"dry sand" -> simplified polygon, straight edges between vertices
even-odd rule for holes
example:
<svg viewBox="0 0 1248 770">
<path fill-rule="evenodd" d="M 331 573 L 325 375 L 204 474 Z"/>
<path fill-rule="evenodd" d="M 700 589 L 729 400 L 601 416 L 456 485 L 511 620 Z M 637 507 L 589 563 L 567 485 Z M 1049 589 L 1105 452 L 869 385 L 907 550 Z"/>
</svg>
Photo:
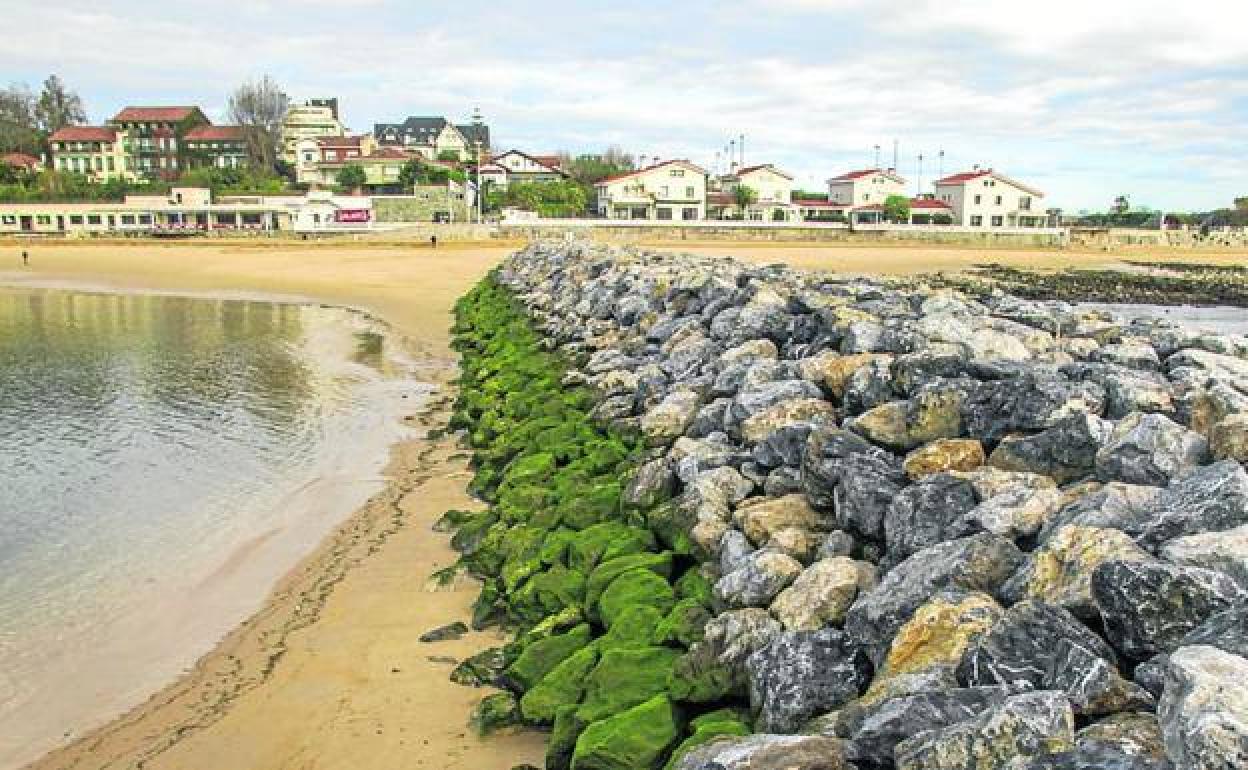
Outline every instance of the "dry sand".
<svg viewBox="0 0 1248 770">
<path fill-rule="evenodd" d="M 36 768 L 177 768 L 181 770 L 264 768 L 506 768 L 525 762 L 541 764 L 543 735 L 523 732 L 477 739 L 466 724 L 471 707 L 485 693 L 449 683 L 450 658 L 461 658 L 502 640 L 491 634 L 472 634 L 457 642 L 419 644 L 416 637 L 432 627 L 467 618 L 476 587 L 468 581 L 437 591 L 426 585 L 426 576 L 455 560 L 444 536 L 430 532 L 430 526 L 446 509 L 471 505 L 463 489 L 469 477 L 464 456 L 446 440 L 419 440 L 396 446 L 390 471 L 393 482 L 347 522 L 277 586 L 262 610 L 224 639 L 187 674 L 136 709 L 35 763 Z M 447 333 L 452 303 L 510 251 L 508 246 L 447 244 L 433 252 L 425 246 L 366 243 L 58 243 L 0 242 L 0 281 L 217 294 L 278 293 L 363 308 L 396 326 L 428 364 L 427 379 L 441 386 L 443 394 L 412 420 L 426 428 L 444 425 L 454 362 Z M 657 247 L 852 273 L 898 273 L 958 269 L 989 261 L 1032 267 L 1109 265 L 1122 258 L 1242 264 L 1245 254 L 1225 252 L 1098 252 L 724 243 Z M 20 249 L 31 250 L 31 267 L 20 268 Z"/>
</svg>

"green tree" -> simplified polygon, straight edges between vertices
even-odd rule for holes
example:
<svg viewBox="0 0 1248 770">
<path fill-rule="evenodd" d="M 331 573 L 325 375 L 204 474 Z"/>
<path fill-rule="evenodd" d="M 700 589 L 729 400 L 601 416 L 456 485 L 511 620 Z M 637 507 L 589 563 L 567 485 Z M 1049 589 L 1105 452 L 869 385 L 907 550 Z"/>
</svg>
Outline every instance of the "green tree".
<svg viewBox="0 0 1248 770">
<path fill-rule="evenodd" d="M 571 180 L 559 180 L 542 182 L 517 182 L 510 185 L 497 201 L 486 201 L 501 206 L 513 207 L 536 212 L 542 217 L 566 217 L 577 216 L 584 213 L 588 200 L 584 186 Z"/>
<path fill-rule="evenodd" d="M 410 189 L 419 183 L 425 165 L 418 159 L 411 159 L 404 163 L 399 172 L 398 179 L 400 185 L 406 189 Z"/>
<path fill-rule="evenodd" d="M 758 194 L 756 190 L 745 185 L 738 184 L 734 191 L 734 197 L 736 204 L 744 214 L 744 210 L 758 201 Z"/>
<path fill-rule="evenodd" d="M 910 201 L 906 196 L 900 195 L 890 195 L 885 200 L 883 204 L 883 210 L 885 218 L 894 223 L 904 223 L 909 221 L 910 213 Z"/>
<path fill-rule="evenodd" d="M 80 96 L 67 88 L 58 76 L 53 74 L 44 81 L 43 88 L 34 109 L 36 124 L 40 130 L 49 135 L 66 126 L 83 124 L 86 120 L 85 110 Z"/>
<path fill-rule="evenodd" d="M 245 83 L 238 87 L 229 98 L 229 112 L 233 122 L 242 127 L 247 143 L 248 156 L 252 167 L 268 172 L 276 172 L 281 138 L 281 127 L 290 105 L 290 100 L 273 78 L 265 74 L 260 80 Z"/>
<path fill-rule="evenodd" d="M 442 150 L 437 155 L 437 161 L 456 163 L 461 160 L 460 152 L 455 150 Z"/>
<path fill-rule="evenodd" d="M 41 149 L 42 137 L 37 127 L 35 113 L 35 100 L 28 87 L 19 84 L 15 84 L 0 90 L 0 152 L 21 152 L 38 156 Z"/>
<path fill-rule="evenodd" d="M 351 191 L 358 190 L 366 184 L 367 180 L 367 176 L 364 168 L 358 164 L 347 164 L 337 173 L 337 182 L 339 187 L 346 191 Z"/>
</svg>

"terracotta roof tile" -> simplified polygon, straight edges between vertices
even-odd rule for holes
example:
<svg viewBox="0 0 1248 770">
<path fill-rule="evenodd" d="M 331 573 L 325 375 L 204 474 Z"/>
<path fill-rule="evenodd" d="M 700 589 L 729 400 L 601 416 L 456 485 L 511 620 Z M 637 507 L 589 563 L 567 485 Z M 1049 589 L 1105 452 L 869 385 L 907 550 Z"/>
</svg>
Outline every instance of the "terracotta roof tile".
<svg viewBox="0 0 1248 770">
<path fill-rule="evenodd" d="M 66 126 L 53 133 L 48 140 L 52 142 L 77 141 L 89 141 L 112 142 L 117 140 L 117 130 L 111 127 L 97 126 Z"/>
<path fill-rule="evenodd" d="M 193 128 L 184 135 L 184 139 L 194 141 L 242 141 L 245 137 L 243 126 L 220 126 L 204 125 Z"/>
<path fill-rule="evenodd" d="M 110 122 L 177 122 L 185 119 L 200 110 L 196 106 L 127 106 L 112 118 Z"/>
</svg>

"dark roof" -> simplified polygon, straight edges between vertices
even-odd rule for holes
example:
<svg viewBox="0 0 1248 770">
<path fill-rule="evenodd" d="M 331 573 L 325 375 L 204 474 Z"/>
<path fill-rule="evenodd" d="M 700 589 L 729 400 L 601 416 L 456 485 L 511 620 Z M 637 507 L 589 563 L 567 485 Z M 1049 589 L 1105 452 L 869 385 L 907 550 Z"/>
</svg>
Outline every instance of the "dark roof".
<svg viewBox="0 0 1248 770">
<path fill-rule="evenodd" d="M 463 135 L 465 139 L 470 145 L 479 141 L 483 147 L 488 147 L 490 143 L 490 130 L 488 126 L 482 123 L 469 123 L 471 124 L 456 125 L 457 130 Z"/>
<path fill-rule="evenodd" d="M 395 141 L 409 139 L 418 144 L 430 144 L 450 122 L 442 117 L 430 117 L 410 116 L 401 123 L 378 123 L 374 125 L 374 137 L 379 141 L 390 141 L 385 135 L 390 134 L 395 135 Z"/>
<path fill-rule="evenodd" d="M 905 182 L 903 178 L 893 170 L 882 169 L 878 168 L 871 168 L 851 171 L 832 178 L 828 182 L 838 182 L 851 181 L 868 176 L 876 174 L 887 176 L 897 181 Z"/>
</svg>

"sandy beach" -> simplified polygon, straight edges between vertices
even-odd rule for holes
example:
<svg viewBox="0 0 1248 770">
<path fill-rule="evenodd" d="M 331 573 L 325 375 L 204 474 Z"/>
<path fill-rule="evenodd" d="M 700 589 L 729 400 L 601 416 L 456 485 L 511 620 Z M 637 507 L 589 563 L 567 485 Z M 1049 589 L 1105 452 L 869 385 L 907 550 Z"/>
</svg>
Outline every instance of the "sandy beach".
<svg viewBox="0 0 1248 770">
<path fill-rule="evenodd" d="M 396 445 L 388 472 L 391 482 L 278 584 L 261 611 L 230 634 L 191 670 L 143 704 L 86 735 L 67 734 L 68 745 L 30 766 L 37 768 L 481 768 L 486 770 L 542 761 L 544 735 L 523 732 L 478 739 L 467 724 L 471 708 L 485 692 L 457 686 L 446 679 L 454 660 L 502 641 L 497 633 L 470 634 L 458 641 L 421 645 L 416 637 L 432 628 L 467 617 L 476 589 L 470 581 L 435 590 L 426 577 L 456 559 L 445 538 L 429 527 L 448 508 L 468 507 L 466 456 L 449 440 L 420 439 Z M 447 337 L 452 303 L 513 248 L 507 245 L 447 244 L 435 251 L 422 244 L 338 243 L 46 243 L 0 243 L 0 283 L 166 291 L 221 296 L 280 295 L 361 308 L 388 322 L 405 335 L 423 365 L 422 377 L 439 386 L 440 393 L 411 421 L 422 429 L 444 425 L 455 361 Z M 900 273 L 959 269 L 985 262 L 1034 267 L 1103 266 L 1128 258 L 1227 264 L 1244 261 L 1245 255 L 1228 252 L 1076 252 L 939 248 L 733 244 L 682 245 L 663 248 L 852 273 Z M 31 250 L 31 267 L 20 267 L 20 248 Z"/>
</svg>

